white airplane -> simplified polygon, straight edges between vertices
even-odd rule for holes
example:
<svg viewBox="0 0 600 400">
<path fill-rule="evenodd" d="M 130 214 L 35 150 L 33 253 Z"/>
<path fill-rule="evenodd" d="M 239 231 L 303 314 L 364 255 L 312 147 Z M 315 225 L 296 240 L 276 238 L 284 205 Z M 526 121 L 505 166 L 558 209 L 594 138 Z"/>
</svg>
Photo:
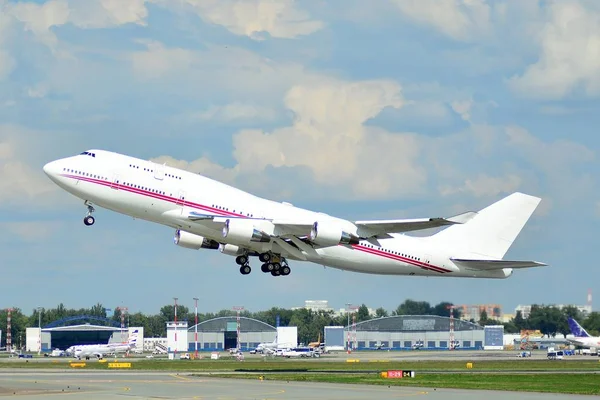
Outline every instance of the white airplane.
<svg viewBox="0 0 600 400">
<path fill-rule="evenodd" d="M 103 150 L 88 150 L 74 156 L 50 162 L 43 167 L 44 173 L 61 188 L 83 200 L 88 210 L 83 222 L 89 226 L 94 224 L 94 205 L 137 218 L 175 228 L 174 241 L 176 245 L 191 249 L 218 249 L 223 253 L 234 257 L 242 274 L 250 274 L 249 256 L 257 256 L 262 263 L 261 270 L 274 276 L 290 274 L 289 260 L 307 261 L 343 270 L 372 274 L 487 278 L 506 278 L 512 275 L 514 269 L 547 265 L 533 261 L 516 261 L 502 260 L 505 254 L 540 202 L 540 198 L 520 193 L 514 193 L 477 213 L 470 212 L 449 218 L 432 218 L 364 221 L 350 221 L 296 207 L 288 203 L 264 199 L 200 175 L 164 165 Z M 411 237 L 402 233 L 449 225 L 447 229 L 427 237 Z"/>
<path fill-rule="evenodd" d="M 68 349 L 67 353 L 72 355 L 76 358 L 80 360 L 84 357 L 87 361 L 92 357 L 102 359 L 105 354 L 127 353 L 136 347 L 139 331 L 136 329 L 131 332 L 127 343 L 89 344 L 91 345 L 79 345 L 73 346 Z"/>
<path fill-rule="evenodd" d="M 590 336 L 588 332 L 573 318 L 569 317 L 568 322 L 573 338 L 566 338 L 566 340 L 577 346 L 589 348 L 600 348 L 600 337 L 596 336 Z"/>
</svg>

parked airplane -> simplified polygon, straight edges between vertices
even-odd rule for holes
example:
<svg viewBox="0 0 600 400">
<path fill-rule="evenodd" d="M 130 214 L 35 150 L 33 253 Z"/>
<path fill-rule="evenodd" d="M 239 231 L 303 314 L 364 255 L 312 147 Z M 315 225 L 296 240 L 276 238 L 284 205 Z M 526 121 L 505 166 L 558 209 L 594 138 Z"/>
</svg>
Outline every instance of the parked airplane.
<svg viewBox="0 0 600 400">
<path fill-rule="evenodd" d="M 267 352 L 279 349 L 285 349 L 297 346 L 297 343 L 290 343 L 292 342 L 284 343 L 280 343 L 278 342 L 278 338 L 276 338 L 273 342 L 259 343 L 256 348 L 256 352 Z"/>
<path fill-rule="evenodd" d="M 600 337 L 590 336 L 586 330 L 573 318 L 569 317 L 568 321 L 571 332 L 574 336 L 573 338 L 565 338 L 574 345 L 589 348 L 600 348 Z"/>
<path fill-rule="evenodd" d="M 234 257 L 242 274 L 250 274 L 249 256 L 257 256 L 262 263 L 261 270 L 274 276 L 290 274 L 289 260 L 307 261 L 344 270 L 373 274 L 489 278 L 506 278 L 512 275 L 514 269 L 547 265 L 533 261 L 513 261 L 502 259 L 540 202 L 540 198 L 520 193 L 514 193 L 478 212 L 469 212 L 449 218 L 432 218 L 362 221 L 351 221 L 261 198 L 203 176 L 171 167 L 103 150 L 88 150 L 78 155 L 50 162 L 43 167 L 44 171 L 58 186 L 83 200 L 88 210 L 83 222 L 89 226 L 94 224 L 94 205 L 134 217 L 175 228 L 174 241 L 176 245 L 192 249 L 218 249 L 223 253 Z M 411 237 L 401 233 L 449 225 L 447 229 L 427 237 Z"/>
<path fill-rule="evenodd" d="M 80 360 L 84 358 L 88 361 L 92 356 L 102 360 L 104 355 L 108 354 L 127 353 L 131 350 L 136 347 L 138 338 L 139 331 L 136 329 L 130 333 L 127 343 L 89 344 L 91 345 L 79 345 L 73 346 L 66 350 L 67 354 L 71 354 L 76 358 Z"/>
</svg>

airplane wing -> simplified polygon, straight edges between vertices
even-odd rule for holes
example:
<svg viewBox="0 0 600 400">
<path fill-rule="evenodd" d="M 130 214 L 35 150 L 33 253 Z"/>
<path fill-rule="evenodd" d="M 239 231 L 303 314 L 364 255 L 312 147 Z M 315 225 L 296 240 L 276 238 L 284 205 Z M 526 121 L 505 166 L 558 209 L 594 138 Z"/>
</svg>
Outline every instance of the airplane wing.
<svg viewBox="0 0 600 400">
<path fill-rule="evenodd" d="M 517 269 L 537 267 L 546 266 L 547 264 L 534 261 L 521 261 L 499 260 L 484 260 L 462 259 L 458 259 L 452 258 L 451 260 L 456 264 L 465 268 L 475 270 L 489 271 L 494 270 L 499 270 L 505 268 L 510 268 Z"/>
<path fill-rule="evenodd" d="M 478 213 L 474 212 L 468 212 L 447 218 L 443 218 L 439 217 L 435 218 L 408 219 L 394 220 L 355 221 L 355 224 L 359 229 L 358 233 L 360 237 L 374 237 L 383 238 L 390 237 L 389 233 L 402 233 L 412 231 L 421 230 L 456 224 L 461 224 L 465 223 L 474 217 Z"/>
</svg>

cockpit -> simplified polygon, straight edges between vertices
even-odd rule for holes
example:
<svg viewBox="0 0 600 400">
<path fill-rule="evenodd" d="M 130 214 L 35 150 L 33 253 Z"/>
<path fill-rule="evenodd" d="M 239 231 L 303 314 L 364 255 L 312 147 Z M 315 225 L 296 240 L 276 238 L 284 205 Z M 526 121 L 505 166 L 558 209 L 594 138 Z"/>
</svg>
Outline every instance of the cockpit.
<svg viewBox="0 0 600 400">
<path fill-rule="evenodd" d="M 83 151 L 85 152 L 80 153 L 80 155 L 89 155 L 87 156 L 95 157 L 96 155 L 95 153 L 87 151 Z"/>
</svg>

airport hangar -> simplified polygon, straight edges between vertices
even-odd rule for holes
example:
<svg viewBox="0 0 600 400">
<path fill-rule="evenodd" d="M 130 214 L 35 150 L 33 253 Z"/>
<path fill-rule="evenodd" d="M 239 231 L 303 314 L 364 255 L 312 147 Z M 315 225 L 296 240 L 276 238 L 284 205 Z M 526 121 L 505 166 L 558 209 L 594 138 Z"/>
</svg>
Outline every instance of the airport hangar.
<svg viewBox="0 0 600 400">
<path fill-rule="evenodd" d="M 445 317 L 428 315 L 412 316 L 405 315 L 373 319 L 352 325 L 349 330 L 342 326 L 337 327 L 329 326 L 324 329 L 324 339 L 325 347 L 334 350 L 346 350 L 349 336 L 352 350 L 373 350 L 380 348 L 395 350 L 410 350 L 420 343 L 422 349 L 435 350 L 446 350 L 450 348 L 451 336 L 458 345 L 457 349 L 471 350 L 476 349 L 503 349 L 503 326 L 489 326 L 483 327 L 467 321 Z M 235 316 L 217 318 L 205 321 L 197 325 L 199 351 L 216 351 L 225 350 L 237 347 L 237 320 Z M 279 336 L 278 342 L 290 342 L 286 339 L 282 339 L 282 335 L 297 340 L 297 327 L 274 327 L 261 321 L 245 317 L 240 317 L 239 333 L 241 351 L 253 350 L 260 343 L 271 343 Z M 195 351 L 195 326 L 188 327 L 187 321 L 179 321 L 176 328 L 172 321 L 167 324 L 167 342 L 170 351 Z M 180 339 L 180 343 L 174 343 L 174 332 L 175 328 L 181 332 L 187 330 L 187 344 Z"/>
<path fill-rule="evenodd" d="M 395 350 L 408 350 L 418 347 L 429 350 L 449 350 L 452 339 L 458 345 L 457 349 L 473 350 L 488 349 L 503 349 L 503 326 L 489 326 L 483 327 L 467 321 L 445 317 L 429 315 L 402 315 L 372 319 L 351 325 L 349 330 L 342 327 L 344 338 L 344 350 L 349 337 L 351 350 L 373 350 L 379 348 Z M 325 337 L 325 346 L 328 347 L 328 332 L 326 328 Z M 339 332 L 335 335 L 339 342 Z"/>
<path fill-rule="evenodd" d="M 129 333 L 137 329 L 139 333 L 139 337 L 143 338 L 144 327 L 126 327 L 122 328 L 120 324 L 107 318 L 83 315 L 59 319 L 41 328 L 33 327 L 26 328 L 26 337 L 25 350 L 29 352 L 49 352 L 56 348 L 64 350 L 73 345 L 116 343 L 127 342 Z M 107 325 L 95 325 L 88 322 L 83 324 L 67 325 L 77 321 L 90 321 Z M 143 344 L 141 339 L 136 347 L 141 349 Z"/>
<path fill-rule="evenodd" d="M 238 337 L 238 321 L 236 316 L 219 317 L 204 321 L 195 326 L 188 327 L 187 321 L 167 322 L 167 347 L 169 351 L 194 351 L 196 346 L 195 337 L 197 328 L 198 338 L 198 351 L 221 351 L 237 347 Z M 254 349 L 261 343 L 270 343 L 275 341 L 278 336 L 286 336 L 291 327 L 274 327 L 264 322 L 254 319 L 240 316 L 239 321 L 240 350 L 245 351 Z M 179 337 L 186 337 L 186 341 L 175 341 L 175 331 L 181 332 Z M 293 327 L 292 331 L 296 332 L 297 328 Z M 182 334 L 187 331 L 187 335 Z"/>
</svg>

